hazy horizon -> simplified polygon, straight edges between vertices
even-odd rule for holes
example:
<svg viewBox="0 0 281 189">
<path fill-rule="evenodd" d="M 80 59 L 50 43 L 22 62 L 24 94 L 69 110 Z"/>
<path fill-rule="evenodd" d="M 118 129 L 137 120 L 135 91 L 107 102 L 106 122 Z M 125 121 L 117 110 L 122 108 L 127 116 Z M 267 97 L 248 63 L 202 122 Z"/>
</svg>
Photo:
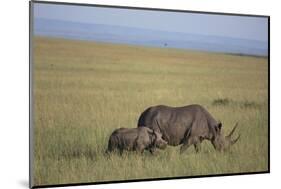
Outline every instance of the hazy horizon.
<svg viewBox="0 0 281 189">
<path fill-rule="evenodd" d="M 268 52 L 268 21 L 266 17 L 257 17 L 218 15 L 197 13 L 185 13 L 161 11 L 121 9 L 115 8 L 90 7 L 66 5 L 55 5 L 35 3 L 34 8 L 34 34 L 52 37 L 57 37 L 71 39 L 78 39 L 105 42 L 120 43 L 168 48 L 190 49 L 214 52 L 257 55 L 267 56 Z"/>
</svg>

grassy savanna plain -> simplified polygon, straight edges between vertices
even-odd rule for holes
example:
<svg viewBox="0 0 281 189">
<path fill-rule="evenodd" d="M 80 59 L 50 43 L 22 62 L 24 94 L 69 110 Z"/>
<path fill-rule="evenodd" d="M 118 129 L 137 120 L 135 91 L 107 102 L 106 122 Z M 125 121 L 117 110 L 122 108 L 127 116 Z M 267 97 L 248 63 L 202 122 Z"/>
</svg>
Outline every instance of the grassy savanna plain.
<svg viewBox="0 0 281 189">
<path fill-rule="evenodd" d="M 155 48 L 59 39 L 40 37 L 34 37 L 33 44 L 33 107 L 34 113 L 33 118 L 34 142 L 33 185 L 42 185 L 139 179 L 234 173 L 268 171 L 268 58 L 191 51 L 162 48 Z M 236 134 L 241 132 L 241 138 L 228 152 L 220 153 L 215 151 L 210 142 L 206 141 L 202 143 L 202 151 L 197 154 L 192 146 L 183 154 L 179 155 L 179 147 L 169 147 L 163 151 L 159 150 L 155 156 L 146 151 L 142 156 L 135 153 L 126 153 L 121 156 L 114 154 L 110 156 L 105 155 L 109 137 L 113 130 L 120 127 L 136 127 L 138 118 L 141 112 L 149 106 L 163 104 L 171 106 L 182 106 L 192 104 L 202 104 L 218 120 L 222 121 L 224 133 L 228 133 L 236 122 L 240 122 Z"/>
</svg>

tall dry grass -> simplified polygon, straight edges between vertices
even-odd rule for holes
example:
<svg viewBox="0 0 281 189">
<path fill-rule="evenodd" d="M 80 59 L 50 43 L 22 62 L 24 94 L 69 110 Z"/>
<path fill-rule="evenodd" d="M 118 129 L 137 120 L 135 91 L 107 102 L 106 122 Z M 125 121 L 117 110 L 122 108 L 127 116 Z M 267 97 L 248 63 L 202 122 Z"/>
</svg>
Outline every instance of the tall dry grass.
<svg viewBox="0 0 281 189">
<path fill-rule="evenodd" d="M 104 181 L 198 175 L 246 172 L 266 171 L 268 163 L 268 66 L 267 58 L 228 55 L 181 50 L 153 48 L 66 40 L 38 37 L 34 37 L 34 86 L 33 90 L 34 102 L 34 162 L 33 166 L 34 176 L 34 185 L 38 185 Z M 242 135 L 240 140 L 229 152 L 223 153 L 216 152 L 209 142 L 203 142 L 201 152 L 196 154 L 192 146 L 184 155 L 179 155 L 179 147 L 170 147 L 154 156 L 147 153 L 141 156 L 134 153 L 127 153 L 123 156 L 114 155 L 107 157 L 104 153 L 106 149 L 109 136 L 114 129 L 121 127 L 136 127 L 138 117 L 143 110 L 152 105 L 163 104 L 173 106 L 181 106 L 195 103 L 203 105 L 216 118 L 222 121 L 224 129 L 227 133 L 238 120 L 240 126 L 239 131 Z"/>
</svg>

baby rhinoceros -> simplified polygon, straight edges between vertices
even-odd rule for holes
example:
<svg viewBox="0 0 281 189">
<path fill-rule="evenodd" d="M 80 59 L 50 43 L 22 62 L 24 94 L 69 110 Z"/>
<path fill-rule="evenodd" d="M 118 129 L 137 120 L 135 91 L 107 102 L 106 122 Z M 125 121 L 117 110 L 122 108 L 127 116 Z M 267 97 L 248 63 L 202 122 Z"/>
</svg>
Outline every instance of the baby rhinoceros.
<svg viewBox="0 0 281 189">
<path fill-rule="evenodd" d="M 120 128 L 115 130 L 111 135 L 109 139 L 107 153 L 114 151 L 119 151 L 121 155 L 122 154 L 124 150 L 129 151 L 136 151 L 142 153 L 145 151 L 143 150 L 149 150 L 152 154 L 155 152 L 156 148 L 164 149 L 167 145 L 167 141 L 163 140 L 162 138 L 162 134 L 146 127 L 139 127 L 137 128 Z"/>
</svg>

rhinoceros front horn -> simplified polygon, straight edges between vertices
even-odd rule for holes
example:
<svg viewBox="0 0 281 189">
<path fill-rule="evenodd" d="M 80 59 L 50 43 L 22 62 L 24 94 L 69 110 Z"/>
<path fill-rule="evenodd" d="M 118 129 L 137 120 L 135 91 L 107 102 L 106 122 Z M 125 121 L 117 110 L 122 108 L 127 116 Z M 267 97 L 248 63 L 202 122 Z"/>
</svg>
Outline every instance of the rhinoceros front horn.
<svg viewBox="0 0 281 189">
<path fill-rule="evenodd" d="M 240 137 L 240 133 L 239 135 L 235 140 L 231 140 L 231 145 L 235 144 L 239 139 Z"/>
<path fill-rule="evenodd" d="M 230 139 L 232 135 L 236 129 L 238 125 L 238 122 L 237 122 L 230 133 L 228 133 L 230 134 L 225 137 L 229 139 Z"/>
<path fill-rule="evenodd" d="M 235 125 L 229 134 L 229 135 L 226 136 L 226 137 L 230 142 L 231 145 L 235 144 L 239 139 L 240 137 L 240 133 L 239 135 L 235 140 L 231 140 L 231 137 L 235 131 L 238 125 L 238 123 L 235 124 Z"/>
</svg>

